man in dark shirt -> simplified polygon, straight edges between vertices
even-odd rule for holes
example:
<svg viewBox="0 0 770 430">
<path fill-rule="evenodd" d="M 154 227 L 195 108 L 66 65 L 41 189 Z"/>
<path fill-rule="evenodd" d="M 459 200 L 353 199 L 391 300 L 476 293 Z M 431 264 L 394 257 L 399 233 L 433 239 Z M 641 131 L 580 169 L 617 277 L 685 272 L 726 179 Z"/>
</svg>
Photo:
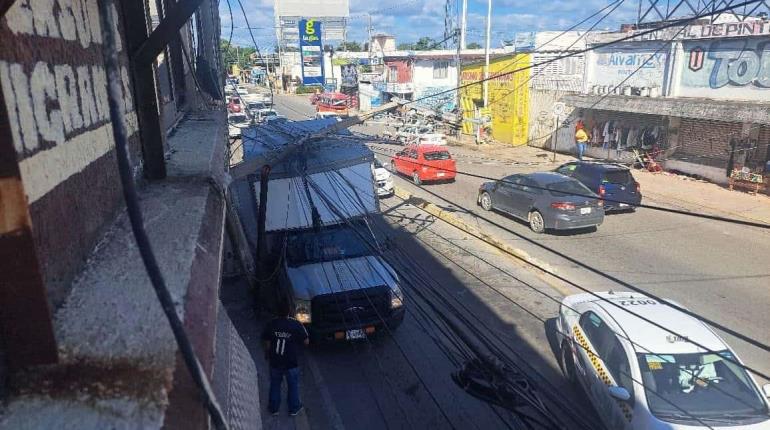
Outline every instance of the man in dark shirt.
<svg viewBox="0 0 770 430">
<path fill-rule="evenodd" d="M 268 409 L 271 414 L 276 415 L 279 411 L 281 399 L 281 386 L 285 376 L 287 382 L 289 415 L 296 416 L 303 408 L 299 395 L 299 371 L 297 358 L 298 352 L 302 346 L 309 343 L 308 335 L 303 325 L 290 316 L 290 304 L 281 302 L 278 306 L 278 317 L 268 323 L 261 336 L 265 353 L 270 365 L 270 388 Z"/>
</svg>

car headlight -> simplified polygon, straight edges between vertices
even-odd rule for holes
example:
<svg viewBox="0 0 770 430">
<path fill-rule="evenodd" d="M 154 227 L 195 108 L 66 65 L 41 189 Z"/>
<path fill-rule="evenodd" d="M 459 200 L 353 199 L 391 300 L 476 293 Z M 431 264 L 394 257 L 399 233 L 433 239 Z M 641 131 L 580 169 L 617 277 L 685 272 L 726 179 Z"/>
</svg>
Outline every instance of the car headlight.
<svg viewBox="0 0 770 430">
<path fill-rule="evenodd" d="M 295 304 L 295 317 L 300 323 L 307 324 L 311 323 L 311 302 L 306 300 L 297 300 Z"/>
<path fill-rule="evenodd" d="M 397 285 L 392 288 L 390 292 L 391 300 L 391 309 L 395 309 L 400 308 L 403 304 L 403 294 L 399 286 Z"/>
</svg>

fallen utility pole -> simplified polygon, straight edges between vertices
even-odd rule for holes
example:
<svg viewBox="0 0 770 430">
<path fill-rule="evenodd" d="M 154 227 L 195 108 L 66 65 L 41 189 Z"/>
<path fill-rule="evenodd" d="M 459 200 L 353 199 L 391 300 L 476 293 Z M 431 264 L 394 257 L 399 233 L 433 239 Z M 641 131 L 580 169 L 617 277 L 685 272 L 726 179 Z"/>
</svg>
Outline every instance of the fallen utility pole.
<svg viewBox="0 0 770 430">
<path fill-rule="evenodd" d="M 297 150 L 307 143 L 311 141 L 331 135 L 363 122 L 368 119 L 377 114 L 391 110 L 405 103 L 399 99 L 386 104 L 370 111 L 337 122 L 314 133 L 302 136 L 295 141 L 286 145 L 283 151 L 278 151 L 269 153 L 264 157 L 257 157 L 253 159 L 247 160 L 231 168 L 230 173 L 233 181 L 255 173 L 261 166 L 272 166 L 277 164 L 289 157 Z"/>
</svg>

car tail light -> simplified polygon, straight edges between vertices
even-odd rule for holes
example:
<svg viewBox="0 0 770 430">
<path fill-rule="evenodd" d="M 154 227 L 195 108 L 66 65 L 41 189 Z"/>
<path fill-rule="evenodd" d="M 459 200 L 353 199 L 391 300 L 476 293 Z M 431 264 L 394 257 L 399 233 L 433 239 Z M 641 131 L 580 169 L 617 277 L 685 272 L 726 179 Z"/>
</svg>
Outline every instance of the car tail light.
<svg viewBox="0 0 770 430">
<path fill-rule="evenodd" d="M 598 194 L 600 197 L 604 197 L 606 193 L 606 190 L 604 185 L 600 185 L 598 190 Z"/>
<path fill-rule="evenodd" d="M 576 206 L 572 203 L 566 202 L 553 202 L 555 203 L 551 203 L 551 207 L 555 209 L 562 210 L 574 210 Z"/>
<path fill-rule="evenodd" d="M 640 193 L 640 185 L 637 181 L 635 184 L 636 193 Z"/>
</svg>

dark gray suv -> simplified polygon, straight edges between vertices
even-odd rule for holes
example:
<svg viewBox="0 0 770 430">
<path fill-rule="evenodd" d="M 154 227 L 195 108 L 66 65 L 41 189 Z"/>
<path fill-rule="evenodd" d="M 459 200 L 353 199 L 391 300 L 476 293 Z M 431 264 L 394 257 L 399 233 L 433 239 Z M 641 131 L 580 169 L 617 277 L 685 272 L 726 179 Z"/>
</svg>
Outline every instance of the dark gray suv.
<svg viewBox="0 0 770 430">
<path fill-rule="evenodd" d="M 604 219 L 604 209 L 598 196 L 575 179 L 557 173 L 547 172 L 526 174 L 514 174 L 497 181 L 483 183 L 478 192 L 477 202 L 483 209 L 502 211 L 528 222 L 532 230 L 537 233 L 543 233 L 546 229 L 567 230 L 594 227 L 600 225 Z"/>
</svg>

